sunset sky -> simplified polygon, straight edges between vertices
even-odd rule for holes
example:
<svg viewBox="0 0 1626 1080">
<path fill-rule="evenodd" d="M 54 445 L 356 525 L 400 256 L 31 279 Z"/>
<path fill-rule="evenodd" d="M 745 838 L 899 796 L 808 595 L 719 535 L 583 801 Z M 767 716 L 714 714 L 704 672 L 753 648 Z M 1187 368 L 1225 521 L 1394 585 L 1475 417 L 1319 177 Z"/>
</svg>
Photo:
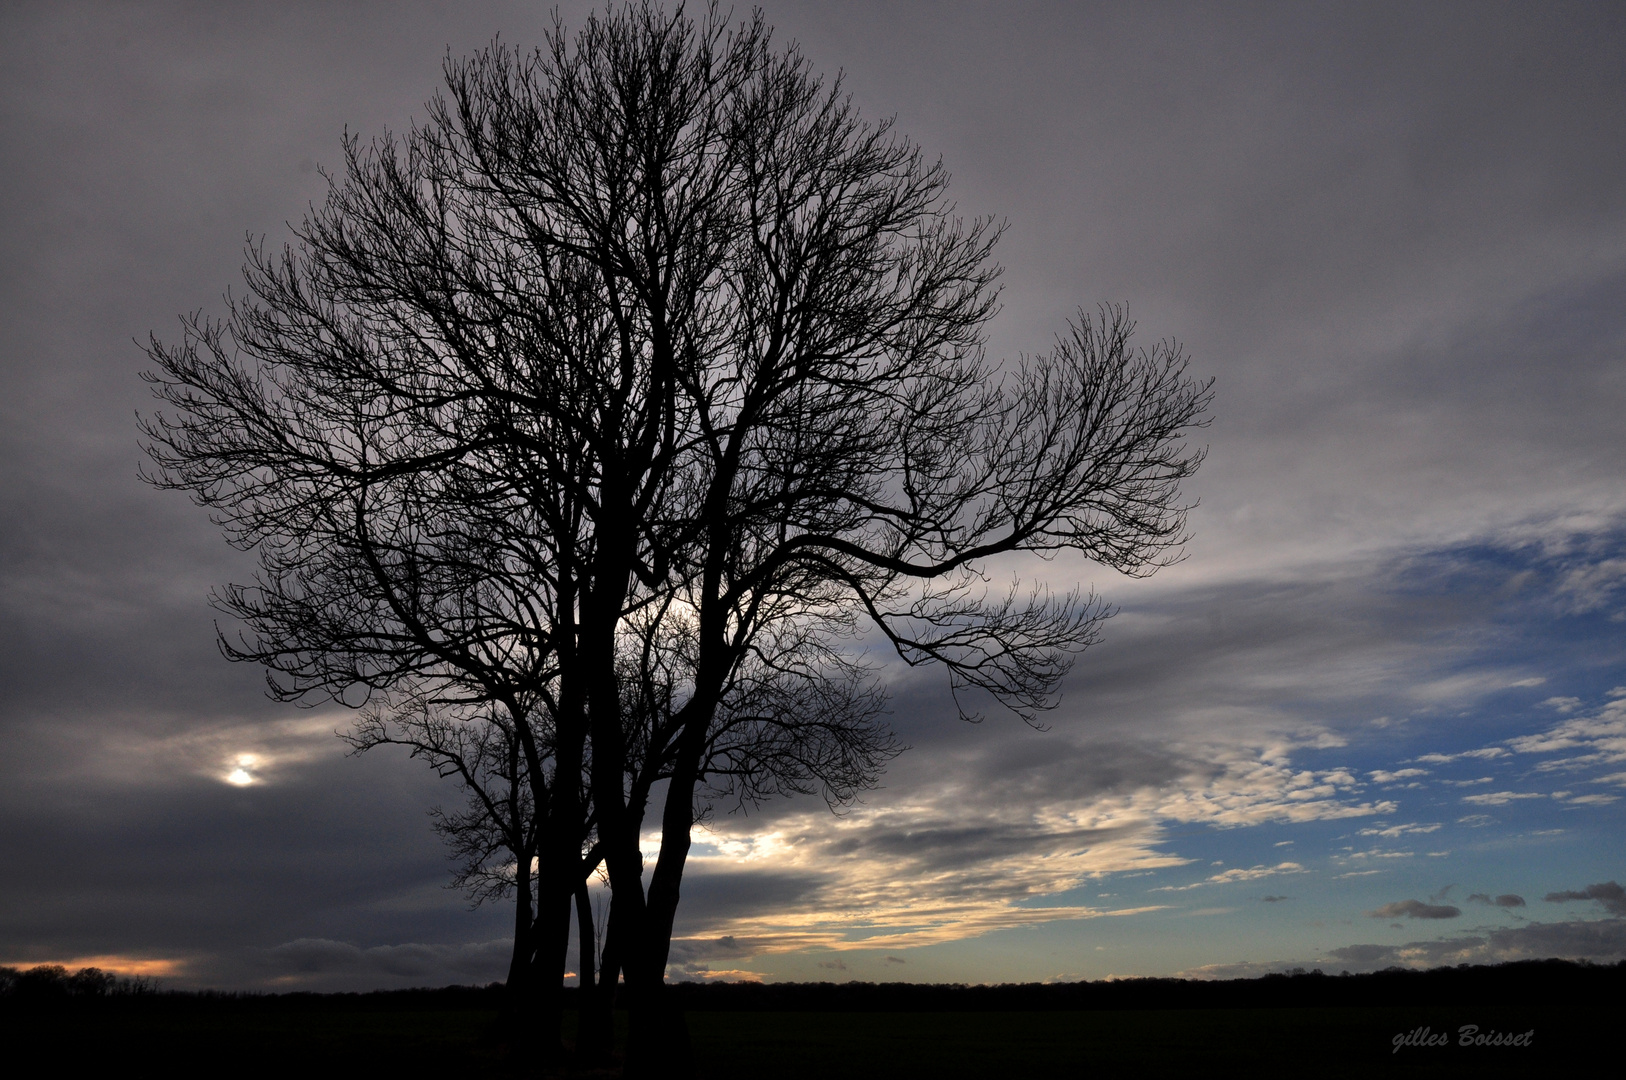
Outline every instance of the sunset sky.
<svg viewBox="0 0 1626 1080">
<path fill-rule="evenodd" d="M 888 669 L 893 723 L 909 748 L 860 804 L 836 817 L 818 799 L 715 812 L 686 876 L 671 978 L 991 982 L 1425 965 L 1548 956 L 1624 958 L 1626 954 L 1626 326 L 1626 8 L 1601 4 L 771 3 L 775 32 L 947 166 L 960 212 L 1002 218 L 1003 309 L 988 331 L 992 357 L 1044 351 L 1079 306 L 1126 301 L 1145 340 L 1178 339 L 1217 391 L 1186 561 L 1139 582 L 1068 559 L 996 567 L 1067 588 L 1083 581 L 1119 608 L 1039 732 L 996 713 L 975 727 L 955 720 L 942 671 Z M 245 233 L 280 245 L 340 160 L 340 134 L 406 129 L 438 86 L 444 54 L 541 41 L 549 4 L 39 4 L 0 8 L 0 372 L 0 964 L 93 964 L 183 987 L 345 989 L 488 982 L 506 974 L 508 907 L 468 908 L 425 811 L 459 794 L 405 754 L 344 755 L 345 710 L 270 703 L 259 671 L 219 656 L 209 589 L 253 572 L 186 498 L 141 484 L 135 412 L 150 408 L 138 343 L 238 291 Z M 560 5 L 572 28 L 594 5 Z"/>
</svg>

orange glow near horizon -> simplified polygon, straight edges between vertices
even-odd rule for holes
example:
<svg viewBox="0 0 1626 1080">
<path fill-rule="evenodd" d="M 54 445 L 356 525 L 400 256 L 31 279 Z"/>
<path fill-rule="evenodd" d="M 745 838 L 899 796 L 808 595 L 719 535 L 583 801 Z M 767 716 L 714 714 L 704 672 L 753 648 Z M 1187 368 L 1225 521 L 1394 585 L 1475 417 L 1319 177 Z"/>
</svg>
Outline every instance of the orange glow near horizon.
<svg viewBox="0 0 1626 1080">
<path fill-rule="evenodd" d="M 111 954 L 62 959 L 52 959 L 25 961 L 0 961 L 0 965 L 26 970 L 43 966 L 59 965 L 71 973 L 86 968 L 96 968 L 120 976 L 166 977 L 180 974 L 185 965 L 183 961 L 175 959 L 134 957 Z"/>
</svg>

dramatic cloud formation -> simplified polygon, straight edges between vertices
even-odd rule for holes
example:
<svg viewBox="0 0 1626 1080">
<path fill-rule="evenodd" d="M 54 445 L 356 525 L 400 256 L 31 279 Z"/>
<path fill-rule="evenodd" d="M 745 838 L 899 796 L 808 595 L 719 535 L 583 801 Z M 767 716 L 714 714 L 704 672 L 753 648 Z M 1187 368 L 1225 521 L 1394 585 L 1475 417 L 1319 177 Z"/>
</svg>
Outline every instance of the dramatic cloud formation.
<svg viewBox="0 0 1626 1080">
<path fill-rule="evenodd" d="M 961 211 L 1005 220 L 1003 307 L 987 343 L 995 361 L 1043 349 L 1077 305 L 1127 300 L 1147 341 L 1178 338 L 1219 392 L 1186 561 L 1139 582 L 1069 559 L 992 567 L 1056 586 L 1094 585 L 1120 612 L 1075 667 L 1043 732 L 1007 720 L 957 724 L 940 672 L 903 670 L 873 650 L 906 752 L 866 800 L 840 817 L 804 800 L 715 808 L 685 883 L 673 977 L 987 980 L 1476 962 L 1553 955 L 1609 961 L 1624 956 L 1619 835 L 1626 829 L 1626 380 L 1625 27 L 1603 6 L 1352 8 L 783 2 L 766 7 L 780 35 L 949 168 Z M 9 214 L 0 226 L 0 379 L 0 740 L 0 964 L 83 961 L 189 986 L 363 988 L 501 979 L 509 913 L 455 894 L 425 811 L 458 795 L 404 755 L 344 756 L 345 708 L 293 709 L 265 700 L 260 673 L 221 660 L 207 595 L 253 569 L 187 501 L 142 487 L 132 414 L 149 406 L 134 338 L 170 333 L 180 312 L 219 313 L 248 233 L 276 247 L 340 160 L 339 133 L 404 130 L 435 88 L 443 56 L 542 36 L 547 6 L 490 0 L 437 9 L 378 4 L 177 9 L 88 2 L 0 7 L 0 141 Z M 1418 920 L 1460 918 L 1450 884 L 1478 924 L 1434 942 L 1407 941 Z M 573 27 L 594 4 L 570 0 L 560 14 Z M 1529 921 L 1550 902 L 1572 922 Z"/>
</svg>

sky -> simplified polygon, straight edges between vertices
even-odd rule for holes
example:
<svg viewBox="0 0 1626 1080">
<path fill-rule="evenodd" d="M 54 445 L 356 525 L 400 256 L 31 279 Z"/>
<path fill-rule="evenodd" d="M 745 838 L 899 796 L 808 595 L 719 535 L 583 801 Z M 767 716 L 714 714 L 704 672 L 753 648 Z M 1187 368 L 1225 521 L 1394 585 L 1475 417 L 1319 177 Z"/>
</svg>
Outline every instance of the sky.
<svg viewBox="0 0 1626 1080">
<path fill-rule="evenodd" d="M 994 983 L 1156 975 L 1227 977 L 1300 967 L 1337 971 L 1543 957 L 1626 959 L 1626 329 L 1626 10 L 1609 4 L 1109 4 L 769 2 L 767 20 L 855 98 L 946 163 L 960 211 L 1002 219 L 1003 309 L 988 330 L 992 357 L 1042 352 L 1080 307 L 1127 302 L 1144 341 L 1178 340 L 1216 392 L 1185 561 L 1137 582 L 1067 558 L 1009 568 L 1062 587 L 1093 585 L 1119 612 L 1075 666 L 1043 731 L 1006 716 L 955 720 L 942 671 L 889 671 L 892 722 L 907 746 L 876 789 L 838 817 L 817 800 L 716 808 L 687 873 L 669 977 Z M 0 9 L 0 747 L 0 964 L 92 964 L 182 987 L 337 990 L 487 982 L 506 973 L 510 912 L 459 895 L 426 811 L 459 795 L 405 754 L 345 755 L 346 711 L 271 703 L 259 671 L 219 656 L 209 590 L 253 571 L 186 498 L 142 485 L 135 414 L 150 407 L 139 343 L 239 290 L 245 235 L 283 241 L 340 160 L 340 135 L 406 129 L 438 86 L 441 60 L 501 40 L 531 46 L 549 23 L 548 4 L 20 4 Z M 561 4 L 571 27 L 593 6 Z"/>
</svg>

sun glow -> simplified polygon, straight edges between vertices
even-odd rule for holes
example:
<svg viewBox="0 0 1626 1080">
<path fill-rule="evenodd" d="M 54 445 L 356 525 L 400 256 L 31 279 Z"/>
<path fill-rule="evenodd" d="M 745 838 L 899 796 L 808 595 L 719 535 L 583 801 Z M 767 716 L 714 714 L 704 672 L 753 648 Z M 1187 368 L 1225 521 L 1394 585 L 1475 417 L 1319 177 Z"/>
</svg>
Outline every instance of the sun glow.
<svg viewBox="0 0 1626 1080">
<path fill-rule="evenodd" d="M 251 754 L 240 754 L 235 757 L 235 767 L 224 778 L 226 782 L 235 786 L 247 786 L 257 782 L 257 777 L 250 771 L 259 759 L 257 755 Z"/>
</svg>

